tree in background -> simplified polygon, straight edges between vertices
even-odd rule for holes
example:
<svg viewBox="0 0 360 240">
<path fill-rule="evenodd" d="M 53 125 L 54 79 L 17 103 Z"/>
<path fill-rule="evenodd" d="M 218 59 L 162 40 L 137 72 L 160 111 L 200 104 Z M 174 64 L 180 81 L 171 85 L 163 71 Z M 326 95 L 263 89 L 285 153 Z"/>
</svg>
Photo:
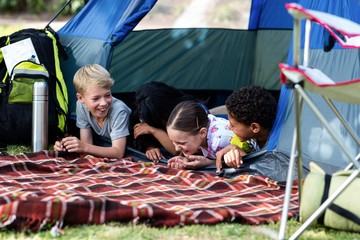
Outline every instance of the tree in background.
<svg viewBox="0 0 360 240">
<path fill-rule="evenodd" d="M 0 12 L 13 13 L 39 13 L 43 12 L 54 13 L 60 10 L 61 8 L 68 0 L 0 0 Z M 78 12 L 89 0 L 72 0 L 70 4 L 66 7 L 62 13 L 62 15 L 72 15 Z"/>
</svg>

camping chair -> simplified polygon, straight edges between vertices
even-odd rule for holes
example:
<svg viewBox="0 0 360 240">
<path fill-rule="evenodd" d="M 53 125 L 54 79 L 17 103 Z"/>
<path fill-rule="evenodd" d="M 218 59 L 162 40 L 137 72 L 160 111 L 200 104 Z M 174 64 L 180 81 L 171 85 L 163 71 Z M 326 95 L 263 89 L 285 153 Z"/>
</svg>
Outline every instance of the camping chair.
<svg viewBox="0 0 360 240">
<path fill-rule="evenodd" d="M 293 177 L 295 165 L 295 161 L 297 161 L 298 167 L 299 203 L 300 204 L 302 188 L 302 157 L 301 134 L 301 113 L 304 102 L 306 103 L 336 143 L 347 159 L 349 163 L 345 170 L 354 167 L 354 171 L 340 187 L 302 224 L 289 239 L 295 239 L 300 236 L 311 223 L 318 218 L 349 185 L 360 173 L 359 154 L 355 157 L 351 156 L 332 127 L 316 105 L 307 94 L 308 91 L 322 96 L 325 101 L 349 133 L 357 145 L 360 146 L 360 139 L 354 132 L 346 121 L 341 115 L 333 103 L 332 100 L 353 104 L 360 104 L 360 79 L 345 81 L 337 83 L 330 78 L 319 69 L 308 67 L 310 32 L 311 22 L 315 22 L 323 27 L 330 33 L 331 37 L 339 43 L 342 48 L 360 48 L 360 25 L 349 20 L 326 13 L 305 9 L 300 5 L 294 3 L 290 3 L 285 6 L 294 19 L 293 38 L 293 66 L 281 63 L 279 65 L 281 73 L 281 82 L 293 91 L 294 95 L 295 123 L 287 180 L 283 210 L 279 234 L 279 239 L 285 239 L 286 228 L 290 196 L 293 183 Z M 300 46 L 300 24 L 302 20 L 306 20 L 305 29 L 303 66 L 299 64 Z"/>
</svg>

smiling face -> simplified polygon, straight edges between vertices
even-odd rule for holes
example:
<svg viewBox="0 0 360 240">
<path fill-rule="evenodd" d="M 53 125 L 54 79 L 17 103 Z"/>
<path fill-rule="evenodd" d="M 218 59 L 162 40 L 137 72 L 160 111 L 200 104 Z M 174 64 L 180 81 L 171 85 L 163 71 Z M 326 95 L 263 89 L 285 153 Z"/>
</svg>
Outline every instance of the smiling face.
<svg viewBox="0 0 360 240">
<path fill-rule="evenodd" d="M 84 94 L 77 94 L 78 99 L 81 103 L 85 104 L 91 113 L 93 117 L 95 117 L 98 121 L 104 119 L 107 115 L 111 105 L 112 101 L 112 97 L 111 90 L 107 88 L 96 86 L 89 86 L 85 92 Z"/>
<path fill-rule="evenodd" d="M 200 146 L 203 145 L 206 140 L 207 130 L 204 128 L 200 129 L 198 133 L 194 135 L 187 132 L 176 130 L 172 128 L 168 127 L 167 130 L 168 135 L 170 139 L 173 143 L 175 147 L 176 151 L 180 151 L 181 152 L 187 157 L 194 154 L 198 153 Z"/>
<path fill-rule="evenodd" d="M 229 114 L 228 113 L 228 117 L 230 124 L 230 128 L 239 139 L 241 141 L 245 141 L 255 137 L 257 132 L 258 132 L 257 124 L 246 125 L 246 124 L 238 122 Z"/>
</svg>

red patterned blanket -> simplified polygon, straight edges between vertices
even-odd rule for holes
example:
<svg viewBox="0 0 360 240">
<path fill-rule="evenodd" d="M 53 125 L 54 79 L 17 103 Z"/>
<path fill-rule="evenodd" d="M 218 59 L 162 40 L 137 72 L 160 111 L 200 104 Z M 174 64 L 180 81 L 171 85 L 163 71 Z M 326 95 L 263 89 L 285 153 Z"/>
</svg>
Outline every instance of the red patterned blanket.
<svg viewBox="0 0 360 240">
<path fill-rule="evenodd" d="M 107 159 L 90 156 L 79 157 L 68 159 L 54 157 L 53 152 L 49 151 L 43 151 L 38 153 L 0 156 L 0 227 L 9 229 L 38 231 L 45 226 L 51 226 L 59 223 L 63 226 L 82 224 L 99 224 L 113 221 L 124 222 L 146 223 L 155 227 L 195 224 L 214 224 L 222 222 L 235 222 L 249 224 L 260 224 L 280 221 L 285 185 L 264 177 L 244 175 L 231 179 L 222 178 L 214 175 L 195 171 L 172 169 L 149 162 L 140 162 L 130 158 L 120 159 Z M 289 217 L 293 217 L 298 210 L 297 193 L 297 187 L 294 186 L 290 204 Z"/>
</svg>

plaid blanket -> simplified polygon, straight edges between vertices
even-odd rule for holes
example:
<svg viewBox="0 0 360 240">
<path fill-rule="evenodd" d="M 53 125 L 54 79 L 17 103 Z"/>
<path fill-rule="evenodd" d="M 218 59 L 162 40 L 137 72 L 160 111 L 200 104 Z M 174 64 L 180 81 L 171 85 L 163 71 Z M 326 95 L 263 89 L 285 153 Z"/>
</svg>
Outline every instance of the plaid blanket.
<svg viewBox="0 0 360 240">
<path fill-rule="evenodd" d="M 262 224 L 279 221 L 281 217 L 285 185 L 264 177 L 248 175 L 242 175 L 232 179 L 222 178 L 212 174 L 186 170 L 172 169 L 149 162 L 138 161 L 132 158 L 116 159 L 97 158 L 89 155 L 63 158 L 54 156 L 54 152 L 49 151 L 5 156 L 0 156 L 0 228 L 37 231 L 45 227 L 58 225 L 65 226 L 84 224 L 100 224 L 113 221 L 126 222 L 145 223 L 156 227 L 195 224 L 214 224 L 222 222 L 234 222 L 248 224 Z M 293 217 L 298 210 L 297 193 L 297 185 L 293 190 L 290 204 L 289 217 Z"/>
</svg>

